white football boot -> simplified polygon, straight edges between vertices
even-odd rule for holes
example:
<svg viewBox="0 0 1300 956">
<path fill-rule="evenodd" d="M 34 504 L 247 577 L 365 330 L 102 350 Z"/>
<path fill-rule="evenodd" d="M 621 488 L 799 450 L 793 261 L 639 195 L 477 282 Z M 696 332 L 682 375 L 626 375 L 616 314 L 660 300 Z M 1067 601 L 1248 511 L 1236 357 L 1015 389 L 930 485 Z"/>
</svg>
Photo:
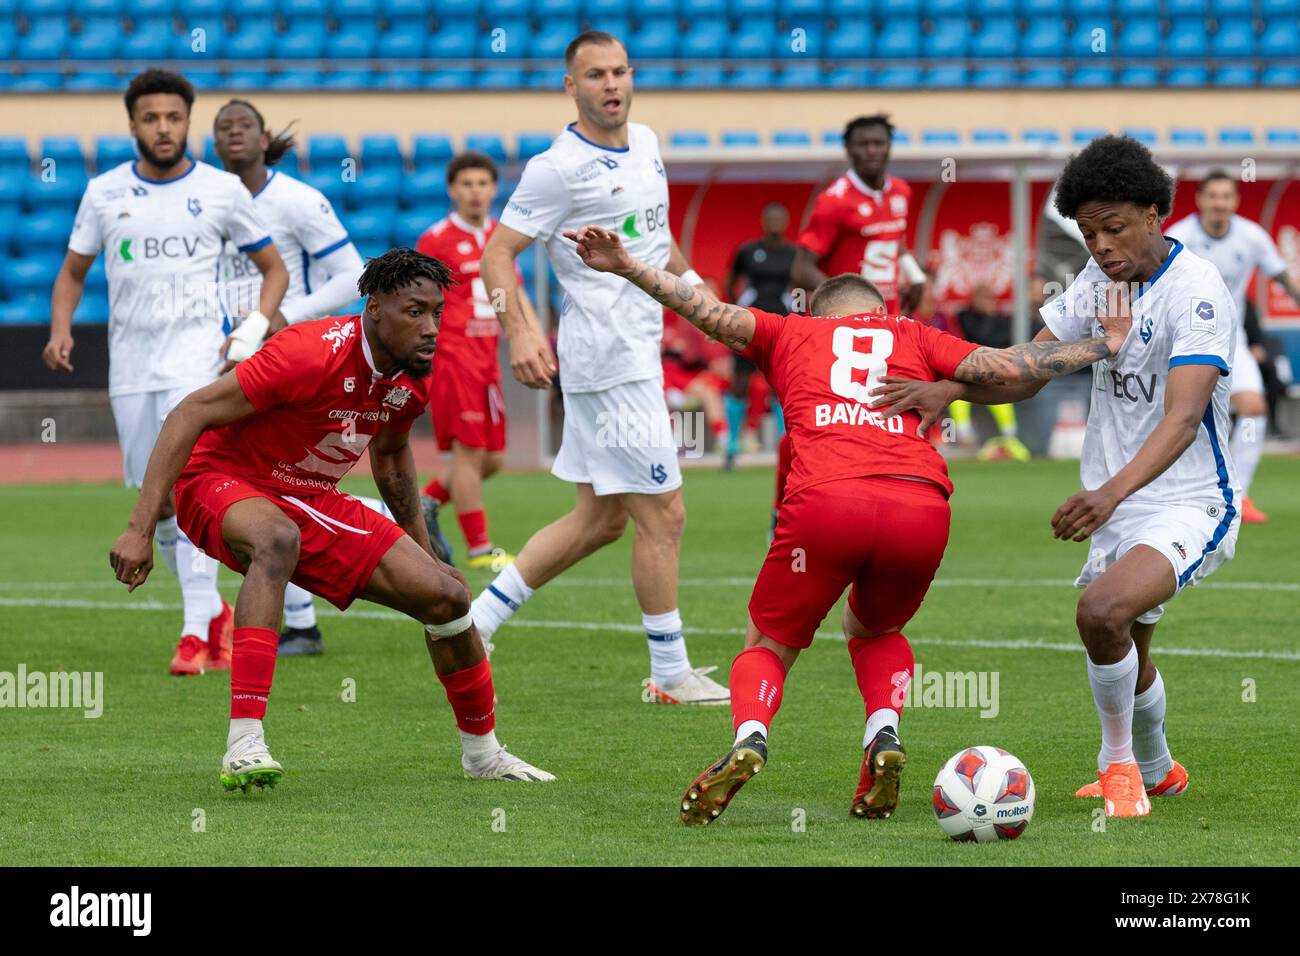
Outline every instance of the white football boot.
<svg viewBox="0 0 1300 956">
<path fill-rule="evenodd" d="M 717 669 L 717 665 L 692 669 L 683 681 L 670 688 L 659 688 L 650 677 L 643 682 L 643 701 L 650 703 L 677 704 L 693 704 L 717 706 L 728 705 L 730 701 L 730 693 L 728 688 L 706 676 Z"/>
<path fill-rule="evenodd" d="M 221 782 L 227 791 L 239 789 L 246 793 L 254 786 L 260 789 L 268 786 L 274 787 L 284 775 L 283 767 L 271 756 L 261 733 L 242 735 L 230 745 L 224 759 L 221 774 Z"/>
<path fill-rule="evenodd" d="M 472 763 L 462 754 L 462 766 L 466 776 L 475 779 L 488 779 L 530 782 L 541 782 L 552 781 L 556 779 L 554 775 L 530 764 L 518 757 L 509 753 L 505 746 L 501 746 L 498 750 L 483 760 Z"/>
</svg>

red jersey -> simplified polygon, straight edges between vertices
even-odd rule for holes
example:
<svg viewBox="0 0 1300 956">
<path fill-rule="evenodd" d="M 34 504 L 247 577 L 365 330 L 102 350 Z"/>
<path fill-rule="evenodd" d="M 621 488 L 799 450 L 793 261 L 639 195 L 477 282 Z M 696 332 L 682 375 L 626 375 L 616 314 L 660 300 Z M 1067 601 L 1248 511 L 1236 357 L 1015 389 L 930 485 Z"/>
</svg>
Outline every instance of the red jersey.
<svg viewBox="0 0 1300 956">
<path fill-rule="evenodd" d="M 185 471 L 213 470 L 243 478 L 256 487 L 279 494 L 314 494 L 331 491 L 363 454 L 372 438 L 383 428 L 405 433 L 423 410 L 429 396 L 430 377 L 416 378 L 403 371 L 385 379 L 375 369 L 359 316 L 301 321 L 273 335 L 253 356 L 237 365 L 234 374 L 257 414 L 231 424 L 206 431 L 198 440 Z"/>
<path fill-rule="evenodd" d="M 456 368 L 454 374 L 472 377 L 475 384 L 488 384 L 499 381 L 498 343 L 499 321 L 492 307 L 480 274 L 480 256 L 496 225 L 496 221 L 486 217 L 483 228 L 475 228 L 453 212 L 447 217 L 437 222 L 422 234 L 416 244 L 417 251 L 438 259 L 449 266 L 457 282 L 445 290 L 445 303 L 434 362 L 434 375 L 439 374 L 439 366 Z"/>
<path fill-rule="evenodd" d="M 882 191 L 871 190 L 851 168 L 817 197 L 809 222 L 797 242 L 818 258 L 821 270 L 829 277 L 845 273 L 855 273 L 874 283 L 885 297 L 886 309 L 891 315 L 898 310 L 901 290 L 899 259 L 904 247 L 911 197 L 911 186 L 902 179 L 887 175 Z"/>
<path fill-rule="evenodd" d="M 794 452 L 785 498 L 805 486 L 838 479 L 876 475 L 907 476 L 935 482 L 950 495 L 953 489 L 943 458 L 927 440 L 916 435 L 921 418 L 915 410 L 893 415 L 888 409 L 871 410 L 867 393 L 887 374 L 927 381 L 947 378 L 977 346 L 904 317 L 873 315 L 833 318 L 798 315 L 780 316 L 750 308 L 757 322 L 754 338 L 742 354 L 761 370 L 780 398 Z"/>
</svg>

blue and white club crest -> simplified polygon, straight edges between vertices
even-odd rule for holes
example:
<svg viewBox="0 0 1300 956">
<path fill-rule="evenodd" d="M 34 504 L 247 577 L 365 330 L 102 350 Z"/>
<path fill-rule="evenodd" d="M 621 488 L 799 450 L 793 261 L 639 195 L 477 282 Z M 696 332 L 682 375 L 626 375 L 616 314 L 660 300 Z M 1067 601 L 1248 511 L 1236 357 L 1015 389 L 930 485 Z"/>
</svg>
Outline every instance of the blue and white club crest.
<svg viewBox="0 0 1300 956">
<path fill-rule="evenodd" d="M 190 197 L 187 202 L 187 207 L 189 212 L 196 217 L 200 215 L 202 211 L 202 207 L 198 198 L 194 197 Z"/>
<path fill-rule="evenodd" d="M 1153 320 L 1151 316 L 1143 316 L 1139 323 L 1139 335 L 1144 345 L 1149 343 L 1153 335 Z"/>
</svg>

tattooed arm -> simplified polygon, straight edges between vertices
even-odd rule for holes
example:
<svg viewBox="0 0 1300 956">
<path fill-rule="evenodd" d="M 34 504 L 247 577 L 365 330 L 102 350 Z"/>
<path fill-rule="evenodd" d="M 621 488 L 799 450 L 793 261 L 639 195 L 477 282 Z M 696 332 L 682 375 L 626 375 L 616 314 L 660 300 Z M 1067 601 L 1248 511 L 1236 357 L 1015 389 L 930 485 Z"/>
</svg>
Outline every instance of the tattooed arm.
<svg viewBox="0 0 1300 956">
<path fill-rule="evenodd" d="M 369 444 L 370 461 L 375 482 L 382 498 L 392 513 L 394 521 L 426 552 L 435 557 L 423 519 L 416 477 L 417 473 L 408 433 L 382 429 Z"/>
<path fill-rule="evenodd" d="M 668 271 L 644 264 L 629 254 L 616 233 L 594 226 L 587 226 L 574 231 L 565 232 L 563 236 L 576 242 L 578 254 L 588 266 L 598 271 L 620 275 L 665 306 L 682 316 L 706 334 L 737 352 L 743 351 L 749 344 L 755 332 L 755 319 L 750 311 L 738 306 L 720 302 L 705 292 L 703 287 L 693 287 L 680 277 Z"/>
</svg>

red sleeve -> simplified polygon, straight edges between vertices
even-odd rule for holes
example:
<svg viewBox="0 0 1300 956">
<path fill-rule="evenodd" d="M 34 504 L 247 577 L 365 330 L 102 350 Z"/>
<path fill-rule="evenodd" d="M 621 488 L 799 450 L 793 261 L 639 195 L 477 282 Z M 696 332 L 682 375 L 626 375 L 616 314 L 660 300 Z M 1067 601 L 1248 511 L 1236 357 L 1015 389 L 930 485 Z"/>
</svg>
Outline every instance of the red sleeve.
<svg viewBox="0 0 1300 956">
<path fill-rule="evenodd" d="M 784 324 L 785 318 L 762 310 L 750 308 L 755 320 L 755 333 L 749 344 L 740 354 L 761 369 L 766 369 L 768 361 L 774 349 L 781 330 Z"/>
<path fill-rule="evenodd" d="M 947 379 L 951 378 L 957 367 L 970 353 L 980 347 L 976 344 L 918 322 L 908 322 L 917 334 L 920 351 L 926 362 L 937 378 Z"/>
<path fill-rule="evenodd" d="M 839 200 L 827 190 L 822 192 L 816 200 L 808 225 L 799 237 L 798 244 L 811 252 L 819 259 L 827 255 L 832 247 L 839 230 Z"/>
<path fill-rule="evenodd" d="M 432 392 L 432 373 L 417 380 L 406 376 L 401 382 L 412 390 L 412 395 L 402 407 L 393 414 L 384 426 L 385 430 L 398 434 L 408 433 L 417 419 L 422 415 L 429 404 Z"/>
<path fill-rule="evenodd" d="M 307 400 L 318 392 L 325 368 L 325 353 L 323 349 L 311 347 L 313 342 L 302 325 L 284 329 L 274 335 L 252 356 L 237 365 L 234 373 L 245 396 L 257 411 L 261 412 L 275 405 L 300 403 Z"/>
<path fill-rule="evenodd" d="M 441 257 L 438 252 L 438 243 L 432 229 L 427 229 L 418 239 L 415 247 L 416 251 L 428 256 L 441 259 Z"/>
</svg>

